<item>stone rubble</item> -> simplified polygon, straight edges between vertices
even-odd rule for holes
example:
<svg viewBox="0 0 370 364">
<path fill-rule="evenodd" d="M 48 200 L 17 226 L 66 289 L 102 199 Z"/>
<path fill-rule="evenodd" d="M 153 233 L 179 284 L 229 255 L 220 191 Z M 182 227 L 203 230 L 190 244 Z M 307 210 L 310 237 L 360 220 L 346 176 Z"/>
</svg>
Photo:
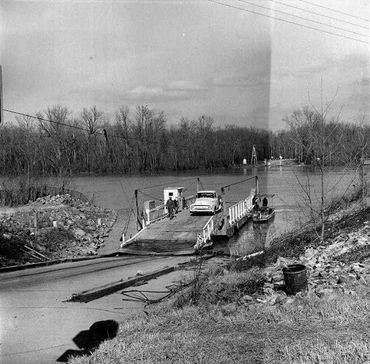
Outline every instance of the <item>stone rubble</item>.
<svg viewBox="0 0 370 364">
<path fill-rule="evenodd" d="M 87 202 L 72 198 L 68 193 L 64 195 L 48 196 L 40 198 L 33 202 L 31 202 L 22 209 L 14 213 L 0 215 L 0 238 L 9 241 L 15 239 L 24 243 L 51 259 L 69 258 L 79 256 L 98 255 L 98 249 L 104 245 L 104 240 L 108 235 L 116 219 L 116 213 L 108 209 L 95 206 Z"/>
<path fill-rule="evenodd" d="M 275 264 L 264 269 L 264 273 L 265 281 L 263 289 L 263 295 L 258 298 L 257 302 L 272 304 L 281 303 L 289 303 L 294 301 L 294 296 L 287 296 L 284 290 L 284 283 L 283 268 L 293 264 L 302 264 L 306 266 L 306 271 L 308 283 L 307 292 L 315 293 L 318 297 L 322 297 L 335 291 L 338 290 L 346 294 L 356 295 L 360 292 L 365 295 L 370 296 L 370 260 L 361 263 L 357 262 L 346 264 L 340 260 L 340 256 L 366 246 L 370 246 L 370 222 L 366 221 L 361 228 L 348 234 L 343 234 L 328 242 L 316 248 L 310 247 L 306 249 L 305 253 L 297 259 L 288 259 L 283 257 L 279 257 Z M 306 294 L 303 292 L 299 292 L 298 295 Z"/>
</svg>

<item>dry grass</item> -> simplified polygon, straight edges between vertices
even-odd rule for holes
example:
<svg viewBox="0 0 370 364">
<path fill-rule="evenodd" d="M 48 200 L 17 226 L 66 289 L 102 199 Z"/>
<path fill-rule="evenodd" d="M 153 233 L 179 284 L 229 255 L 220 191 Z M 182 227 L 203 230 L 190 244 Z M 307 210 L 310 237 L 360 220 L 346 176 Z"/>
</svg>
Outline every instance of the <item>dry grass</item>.
<svg viewBox="0 0 370 364">
<path fill-rule="evenodd" d="M 147 315 L 138 316 L 120 325 L 120 334 L 113 340 L 102 344 L 99 350 L 93 353 L 90 357 L 76 358 L 71 363 L 75 364 L 98 363 L 264 363 L 363 363 L 370 359 L 370 330 L 368 326 L 370 319 L 370 300 L 359 297 L 333 293 L 321 299 L 313 295 L 296 298 L 294 302 L 271 306 L 257 303 L 245 304 L 230 301 L 216 304 L 204 301 L 198 305 L 184 305 L 182 309 L 174 309 L 176 299 L 151 309 Z M 231 273 L 229 276 L 219 276 L 220 282 L 240 282 L 240 278 Z"/>
<path fill-rule="evenodd" d="M 253 268 L 251 269 L 240 273 L 232 272 L 228 272 L 225 275 L 221 272 L 216 270 L 216 274 L 209 271 L 198 275 L 195 279 L 193 284 L 179 294 L 175 300 L 174 306 L 177 308 L 181 308 L 186 305 L 193 304 L 202 305 L 206 306 L 210 304 L 223 304 L 233 302 L 238 302 L 243 296 L 247 294 L 249 295 L 258 292 L 263 285 L 264 282 L 262 272 L 259 268 Z"/>
<path fill-rule="evenodd" d="M 344 334 L 340 340 L 336 339 L 330 340 L 320 338 L 312 339 L 312 342 L 306 338 L 298 340 L 292 344 L 284 346 L 280 350 L 280 358 L 278 359 L 274 353 L 268 353 L 266 362 L 276 363 L 299 364 L 312 363 L 355 364 L 370 363 L 370 342 L 368 336 L 367 338 L 360 335 L 358 337 L 348 336 Z M 353 334 L 350 331 L 348 334 Z"/>
</svg>

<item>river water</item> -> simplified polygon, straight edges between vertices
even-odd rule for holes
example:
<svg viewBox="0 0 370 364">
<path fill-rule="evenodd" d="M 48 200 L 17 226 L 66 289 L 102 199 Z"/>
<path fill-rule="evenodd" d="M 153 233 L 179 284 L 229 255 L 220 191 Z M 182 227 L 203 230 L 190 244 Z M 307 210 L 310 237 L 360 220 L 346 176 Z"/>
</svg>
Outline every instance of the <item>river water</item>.
<svg viewBox="0 0 370 364">
<path fill-rule="evenodd" d="M 116 176 L 94 177 L 81 177 L 73 179 L 72 188 L 79 190 L 93 200 L 95 204 L 120 211 L 119 216 L 127 222 L 128 230 L 126 236 L 135 235 L 136 227 L 133 212 L 135 205 L 134 192 L 137 188 L 140 209 L 145 200 L 155 200 L 158 204 L 163 198 L 163 188 L 168 187 L 184 187 L 185 196 L 195 194 L 197 187 L 197 176 L 200 180 L 199 189 L 215 189 L 220 192 L 220 187 L 232 184 L 229 188 L 225 188 L 224 202 L 231 203 L 246 197 L 255 185 L 254 180 L 244 181 L 250 177 L 258 175 L 260 193 L 274 194 L 272 204 L 276 211 L 274 219 L 268 223 L 259 225 L 250 223 L 241 229 L 237 235 L 227 241 L 216 242 L 213 249 L 236 255 L 244 255 L 258 251 L 269 245 L 272 239 L 283 233 L 303 225 L 308 219 L 310 210 L 305 199 L 308 195 L 317 207 L 320 199 L 321 183 L 320 174 L 304 167 L 294 166 L 258 167 L 239 168 L 228 172 L 195 174 L 196 173 L 169 174 L 153 176 Z M 324 185 L 325 196 L 329 198 L 351 193 L 358 184 L 358 177 L 355 171 L 341 170 L 334 170 L 329 173 L 325 174 Z"/>
</svg>

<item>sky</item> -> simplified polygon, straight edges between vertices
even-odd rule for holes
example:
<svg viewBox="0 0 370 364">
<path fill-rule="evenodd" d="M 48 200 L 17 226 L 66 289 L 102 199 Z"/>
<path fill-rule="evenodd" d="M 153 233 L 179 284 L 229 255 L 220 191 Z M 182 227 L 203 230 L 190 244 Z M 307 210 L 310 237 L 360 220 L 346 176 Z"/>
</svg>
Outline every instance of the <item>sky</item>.
<svg viewBox="0 0 370 364">
<path fill-rule="evenodd" d="M 331 101 L 333 114 L 340 112 L 345 121 L 369 121 L 369 19 L 369 0 L 218 0 L 214 2 L 206 0 L 142 0 L 70 1 L 64 0 L 12 1 L 2 0 L 0 4 L 0 62 L 3 74 L 3 102 L 6 109 L 32 114 L 58 104 L 69 107 L 73 116 L 78 117 L 82 110 L 96 105 L 105 115 L 107 119 L 113 121 L 115 113 L 122 106 L 128 107 L 133 118 L 137 105 L 146 105 L 158 111 L 165 111 L 169 125 L 178 123 L 181 117 L 197 119 L 203 115 L 212 116 L 216 126 L 234 125 L 263 127 L 274 131 L 286 128 L 285 117 L 306 105 L 319 106 Z M 4 112 L 5 120 L 11 122 L 15 115 Z"/>
</svg>

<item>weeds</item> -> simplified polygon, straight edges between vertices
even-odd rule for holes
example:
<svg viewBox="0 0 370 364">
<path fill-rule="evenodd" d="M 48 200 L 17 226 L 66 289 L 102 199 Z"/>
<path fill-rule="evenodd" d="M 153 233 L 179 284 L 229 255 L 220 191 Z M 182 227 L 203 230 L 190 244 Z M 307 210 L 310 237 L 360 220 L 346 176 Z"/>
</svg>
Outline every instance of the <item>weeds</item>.
<svg viewBox="0 0 370 364">
<path fill-rule="evenodd" d="M 250 295 L 256 293 L 263 287 L 264 281 L 262 271 L 257 268 L 251 269 L 242 273 L 231 272 L 219 267 L 218 269 L 212 268 L 204 272 L 198 271 L 195 278 L 189 286 L 178 296 L 174 302 L 174 307 L 178 308 L 182 308 L 187 305 L 191 305 L 206 306 L 220 303 L 220 304 L 233 302 L 237 302 L 245 295 Z"/>
<path fill-rule="evenodd" d="M 17 206 L 25 204 L 30 201 L 34 201 L 38 198 L 51 194 L 62 194 L 66 192 L 70 182 L 68 179 L 55 179 L 51 180 L 43 178 L 33 177 L 29 177 L 26 175 L 22 175 L 24 176 L 9 177 L 3 181 L 0 187 L 0 206 Z"/>
</svg>

